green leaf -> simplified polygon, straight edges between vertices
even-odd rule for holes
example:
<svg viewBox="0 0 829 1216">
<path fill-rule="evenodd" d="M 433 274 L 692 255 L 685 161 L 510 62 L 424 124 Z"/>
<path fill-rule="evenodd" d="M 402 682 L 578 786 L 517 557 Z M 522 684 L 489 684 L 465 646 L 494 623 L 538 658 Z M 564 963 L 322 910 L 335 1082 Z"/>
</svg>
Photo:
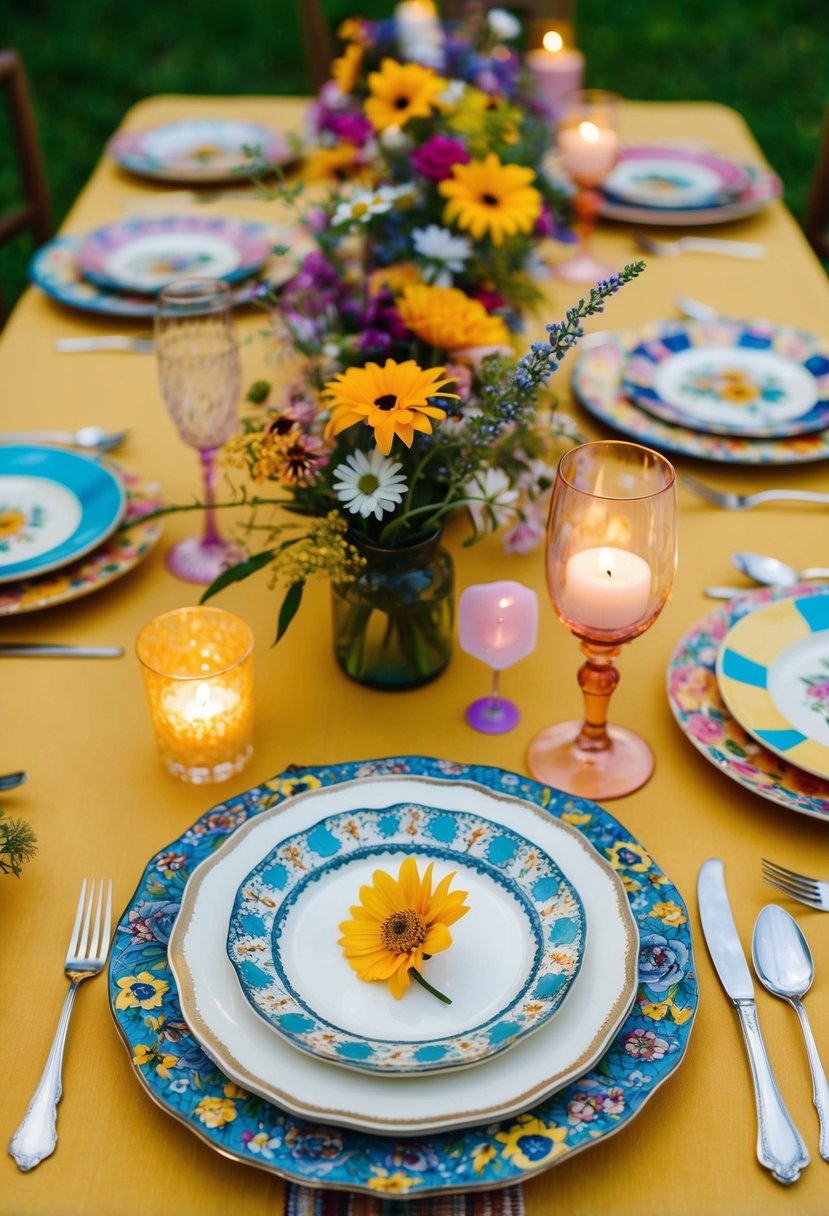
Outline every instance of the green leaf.
<svg viewBox="0 0 829 1216">
<path fill-rule="evenodd" d="M 301 603 L 304 586 L 304 581 L 299 581 L 292 584 L 288 589 L 279 612 L 277 633 L 274 641 L 274 645 L 282 638 Z"/>
<path fill-rule="evenodd" d="M 252 556 L 222 572 L 210 585 L 203 594 L 199 602 L 203 604 L 214 595 L 235 582 L 243 580 L 271 562 L 275 555 L 275 550 L 268 550 Z"/>
</svg>

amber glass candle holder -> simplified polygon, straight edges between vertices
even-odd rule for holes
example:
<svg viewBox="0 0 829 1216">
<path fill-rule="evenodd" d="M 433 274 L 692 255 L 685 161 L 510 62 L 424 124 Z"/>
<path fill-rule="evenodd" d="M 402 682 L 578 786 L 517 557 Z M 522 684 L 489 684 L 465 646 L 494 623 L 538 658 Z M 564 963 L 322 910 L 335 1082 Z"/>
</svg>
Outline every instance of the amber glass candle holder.
<svg viewBox="0 0 829 1216">
<path fill-rule="evenodd" d="M 603 90 L 588 89 L 571 92 L 561 103 L 557 133 L 557 149 L 562 166 L 577 188 L 573 202 L 579 245 L 572 257 L 554 267 L 556 276 L 568 282 L 593 283 L 610 277 L 615 268 L 595 258 L 592 249 L 592 238 L 602 203 L 600 186 L 618 160 L 620 138 L 618 126 L 619 96 Z"/>
<path fill-rule="evenodd" d="M 206 607 L 188 607 L 164 614 L 146 625 L 139 634 L 136 645 L 150 716 L 162 762 L 173 775 L 184 781 L 200 784 L 224 781 L 242 769 L 252 754 L 253 710 L 253 634 L 247 623 L 225 610 Z"/>
<path fill-rule="evenodd" d="M 659 615 L 670 593 L 677 560 L 675 469 L 664 457 L 647 448 L 624 442 L 593 442 L 569 450 L 559 463 L 551 501 L 546 542 L 547 589 L 560 620 L 580 641 L 586 660 L 577 677 L 584 696 L 584 721 L 563 722 L 543 730 L 530 743 L 527 765 L 536 779 L 567 792 L 598 800 L 620 797 L 642 786 L 653 772 L 654 760 L 649 745 L 630 729 L 607 723 L 609 700 L 620 679 L 615 664 L 623 646 L 647 630 Z"/>
</svg>

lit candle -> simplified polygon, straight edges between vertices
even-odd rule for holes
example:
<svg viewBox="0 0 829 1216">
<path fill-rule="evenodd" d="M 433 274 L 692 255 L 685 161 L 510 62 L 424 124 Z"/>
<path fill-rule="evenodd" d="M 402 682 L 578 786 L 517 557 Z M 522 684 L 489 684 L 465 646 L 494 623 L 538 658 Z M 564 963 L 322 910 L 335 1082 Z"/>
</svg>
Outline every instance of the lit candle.
<svg viewBox="0 0 829 1216">
<path fill-rule="evenodd" d="M 252 683 L 252 632 L 244 622 L 224 610 L 200 607 L 177 610 L 155 619 L 142 630 L 136 644 L 153 728 L 163 763 L 176 777 L 196 783 L 221 781 L 240 771 L 252 753 L 253 702 Z"/>
<path fill-rule="evenodd" d="M 513 581 L 501 581 L 466 587 L 461 595 L 458 608 L 460 646 L 463 650 L 484 662 L 494 670 L 501 671 L 532 653 L 536 645 L 538 624 L 538 599 L 533 590 Z"/>
<path fill-rule="evenodd" d="M 642 557 L 627 550 L 606 546 L 581 550 L 567 559 L 559 602 L 560 612 L 573 626 L 604 631 L 615 631 L 635 624 L 645 617 L 650 602 L 652 573 L 650 565 Z"/>
<path fill-rule="evenodd" d="M 582 87 L 585 60 L 583 54 L 576 49 L 566 46 L 562 36 L 557 30 L 548 30 L 543 37 L 541 46 L 528 51 L 525 57 L 525 63 L 533 78 L 539 96 L 552 117 L 557 117 L 563 99 L 570 93 Z"/>
<path fill-rule="evenodd" d="M 599 126 L 595 123 L 586 119 L 576 124 L 558 129 L 557 144 L 564 168 L 571 177 L 580 184 L 586 186 L 598 185 L 614 165 L 618 157 L 619 137 L 615 130 Z"/>
</svg>

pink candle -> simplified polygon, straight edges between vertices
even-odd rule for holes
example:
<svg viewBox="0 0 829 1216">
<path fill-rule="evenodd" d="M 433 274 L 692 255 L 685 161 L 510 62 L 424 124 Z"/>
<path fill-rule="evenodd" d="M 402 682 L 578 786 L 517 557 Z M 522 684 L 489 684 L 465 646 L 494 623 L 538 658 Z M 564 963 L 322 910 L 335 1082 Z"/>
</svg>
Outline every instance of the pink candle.
<svg viewBox="0 0 829 1216">
<path fill-rule="evenodd" d="M 549 31 L 544 37 L 544 45 L 528 51 L 525 57 L 525 63 L 534 80 L 538 94 L 553 119 L 557 117 L 563 100 L 568 94 L 582 87 L 585 60 L 583 54 L 576 49 L 564 46 L 562 38 L 554 31 Z"/>
<path fill-rule="evenodd" d="M 519 583 L 506 580 L 485 584 L 473 585 L 463 590 L 459 603 L 459 642 L 463 650 L 484 662 L 495 671 L 502 671 L 533 652 L 536 644 L 538 624 L 538 600 L 535 592 Z"/>
<path fill-rule="evenodd" d="M 558 129 L 557 144 L 564 169 L 575 181 L 584 186 L 598 185 L 604 178 L 616 162 L 618 156 L 619 138 L 615 130 L 599 126 L 595 123 L 586 119 L 577 124 Z"/>
<path fill-rule="evenodd" d="M 650 603 L 652 572 L 650 565 L 640 555 L 607 545 L 583 550 L 572 555 L 566 563 L 563 586 L 559 599 L 560 611 L 567 621 L 584 629 L 615 631 L 635 624 L 645 617 Z"/>
</svg>

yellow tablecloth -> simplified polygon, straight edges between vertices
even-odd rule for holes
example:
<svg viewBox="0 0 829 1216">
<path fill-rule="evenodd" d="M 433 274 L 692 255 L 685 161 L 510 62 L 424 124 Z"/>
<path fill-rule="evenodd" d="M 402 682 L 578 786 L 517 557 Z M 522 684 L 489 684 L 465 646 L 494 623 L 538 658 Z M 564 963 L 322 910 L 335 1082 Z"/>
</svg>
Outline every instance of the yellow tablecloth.
<svg viewBox="0 0 829 1216">
<path fill-rule="evenodd" d="M 165 544 L 193 530 L 193 517 L 169 521 L 162 544 L 130 575 L 87 599 L 27 617 L 0 619 L 1 638 L 123 644 L 128 655 L 120 661 L 0 660 L 0 770 L 28 769 L 30 782 L 2 802 L 9 813 L 27 816 L 40 836 L 40 854 L 19 880 L 0 879 L 4 1137 L 11 1136 L 38 1078 L 64 993 L 62 962 L 81 875 L 112 875 L 119 909 L 126 903 L 148 858 L 180 833 L 214 801 L 261 781 L 290 763 L 335 762 L 407 751 L 525 770 L 526 743 L 543 725 L 581 712 L 575 675 L 580 659 L 576 643 L 544 609 L 537 652 L 504 675 L 504 691 L 519 702 L 524 718 L 515 733 L 486 739 L 466 727 L 461 711 L 488 682 L 485 668 L 458 650 L 447 673 L 426 689 L 400 696 L 362 690 L 341 676 L 330 653 L 327 586 L 312 587 L 286 641 L 271 649 L 277 599 L 260 579 L 226 592 L 218 602 L 251 622 L 256 634 L 256 751 L 246 773 L 221 788 L 195 788 L 174 782 L 157 764 L 132 644 L 140 627 L 158 613 L 196 600 L 198 593 L 168 575 L 162 560 Z M 761 855 L 829 876 L 829 826 L 749 794 L 705 762 L 676 728 L 665 699 L 665 668 L 675 640 L 712 605 L 701 594 L 705 584 L 734 581 L 728 555 L 740 547 L 776 553 L 802 565 L 825 561 L 826 510 L 770 506 L 746 515 L 721 512 L 681 494 L 680 566 L 672 599 L 654 628 L 624 653 L 612 717 L 641 729 L 657 753 L 657 773 L 644 789 L 610 807 L 671 876 L 689 904 L 703 1000 L 686 1061 L 623 1132 L 526 1183 L 529 1216 L 646 1211 L 742 1213 L 825 1212 L 827 1169 L 817 1156 L 817 1126 L 804 1051 L 793 1012 L 763 992 L 758 994 L 762 1023 L 787 1102 L 807 1141 L 814 1161 L 790 1195 L 754 1161 L 755 1119 L 748 1070 L 736 1020 L 714 974 L 699 929 L 694 888 L 701 861 L 722 856 L 738 928 L 748 945 L 755 916 L 774 894 L 760 882 Z M 281 1181 L 223 1158 L 154 1106 L 139 1085 L 111 1020 L 103 978 L 81 989 L 70 1033 L 56 1155 L 26 1177 L 4 1156 L 0 1213 L 101 1216 L 137 1210 L 186 1215 L 279 1213 Z M 118 459 L 160 482 L 167 499 L 181 502 L 198 491 L 197 456 L 181 444 L 160 400 L 153 358 L 124 354 L 60 355 L 53 348 L 60 336 L 124 331 L 123 322 L 64 309 L 31 289 L 14 312 L 0 342 L 0 427 L 130 426 L 130 438 Z M 825 331 L 829 298 L 826 278 L 782 202 L 727 231 L 767 245 L 768 257 L 760 263 L 689 255 L 675 261 L 652 259 L 645 276 L 613 299 L 591 328 L 620 327 L 672 315 L 675 294 L 694 295 L 733 315 L 758 316 Z M 628 138 L 699 137 L 722 150 L 757 161 L 763 158 L 738 115 L 716 104 L 624 104 L 623 121 Z M 125 120 L 134 129 L 190 115 L 228 115 L 299 128 L 303 104 L 289 99 L 160 97 L 139 104 Z M 117 219 L 131 198 L 167 189 L 127 177 L 104 156 L 64 225 L 71 234 Z M 506 559 L 494 540 L 455 553 L 458 587 L 504 575 L 537 587 L 545 605 L 541 554 Z M 829 920 L 800 908 L 796 912 L 816 955 L 817 978 L 808 1002 L 819 1044 L 829 1061 Z M 762 469 L 699 465 L 711 483 L 749 490 L 769 484 L 828 488 L 825 465 Z M 628 227 L 604 225 L 597 236 L 598 252 L 619 266 L 637 256 Z M 245 376 L 267 375 L 262 342 L 243 347 Z M 215 212 L 270 218 L 273 206 L 212 203 Z M 550 288 L 550 319 L 560 317 L 575 293 L 561 284 Z M 569 409 L 567 365 L 554 385 Z M 262 319 L 248 313 L 239 329 L 253 334 Z M 587 434 L 598 430 L 573 407 Z"/>
</svg>

